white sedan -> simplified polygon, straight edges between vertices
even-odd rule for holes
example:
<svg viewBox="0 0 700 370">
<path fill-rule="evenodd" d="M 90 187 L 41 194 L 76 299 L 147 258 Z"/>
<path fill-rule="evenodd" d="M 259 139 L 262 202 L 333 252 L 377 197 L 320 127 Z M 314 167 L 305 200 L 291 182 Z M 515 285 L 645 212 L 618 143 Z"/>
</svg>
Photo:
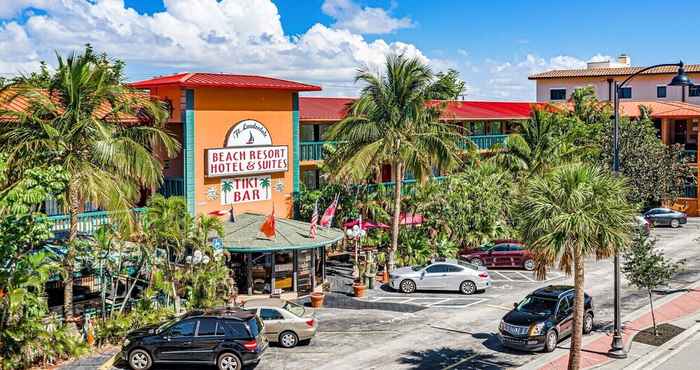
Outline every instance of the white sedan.
<svg viewBox="0 0 700 370">
<path fill-rule="evenodd" d="M 390 287 L 405 293 L 411 293 L 417 290 L 454 290 L 459 291 L 465 294 L 472 294 L 478 291 L 486 289 L 491 286 L 491 278 L 485 266 L 477 266 L 469 263 L 454 261 L 437 262 L 420 266 L 413 266 L 401 268 L 391 272 L 390 277 Z"/>
</svg>

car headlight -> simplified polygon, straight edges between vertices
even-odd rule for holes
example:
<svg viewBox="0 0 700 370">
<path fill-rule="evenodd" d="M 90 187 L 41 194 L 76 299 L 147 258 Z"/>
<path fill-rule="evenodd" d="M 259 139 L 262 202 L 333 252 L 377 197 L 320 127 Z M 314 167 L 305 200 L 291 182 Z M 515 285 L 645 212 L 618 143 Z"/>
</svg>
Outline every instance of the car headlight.
<svg viewBox="0 0 700 370">
<path fill-rule="evenodd" d="M 500 321 L 499 325 L 499 329 L 503 331 L 505 331 L 505 324 L 503 320 L 501 321 Z"/>
<path fill-rule="evenodd" d="M 122 346 L 124 347 L 128 346 L 130 344 L 130 340 L 127 338 L 123 341 Z"/>
<path fill-rule="evenodd" d="M 528 332 L 528 336 L 533 336 L 542 335 L 544 331 L 545 326 L 545 322 L 541 322 L 539 323 L 535 323 L 531 324 Z"/>
</svg>

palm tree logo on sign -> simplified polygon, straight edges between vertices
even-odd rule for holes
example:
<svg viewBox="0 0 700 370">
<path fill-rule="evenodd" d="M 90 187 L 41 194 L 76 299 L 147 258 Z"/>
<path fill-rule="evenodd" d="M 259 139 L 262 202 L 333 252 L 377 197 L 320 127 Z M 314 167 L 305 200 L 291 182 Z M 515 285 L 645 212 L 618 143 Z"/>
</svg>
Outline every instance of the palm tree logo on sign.
<svg viewBox="0 0 700 370">
<path fill-rule="evenodd" d="M 266 192 L 266 199 L 269 199 L 270 197 L 270 188 L 271 182 L 270 177 L 266 177 L 260 180 L 260 185 Z"/>
</svg>

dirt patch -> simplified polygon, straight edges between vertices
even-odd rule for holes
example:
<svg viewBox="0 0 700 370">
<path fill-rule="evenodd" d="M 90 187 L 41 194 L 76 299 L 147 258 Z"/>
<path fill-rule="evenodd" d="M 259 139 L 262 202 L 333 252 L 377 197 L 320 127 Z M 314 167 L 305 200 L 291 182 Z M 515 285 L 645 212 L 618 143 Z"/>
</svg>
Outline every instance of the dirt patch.
<svg viewBox="0 0 700 370">
<path fill-rule="evenodd" d="M 685 330 L 685 329 L 669 324 L 664 323 L 657 325 L 657 336 L 654 335 L 653 327 L 646 328 L 638 333 L 636 335 L 633 339 L 633 341 L 643 343 L 648 345 L 659 346 L 665 343 Z"/>
</svg>

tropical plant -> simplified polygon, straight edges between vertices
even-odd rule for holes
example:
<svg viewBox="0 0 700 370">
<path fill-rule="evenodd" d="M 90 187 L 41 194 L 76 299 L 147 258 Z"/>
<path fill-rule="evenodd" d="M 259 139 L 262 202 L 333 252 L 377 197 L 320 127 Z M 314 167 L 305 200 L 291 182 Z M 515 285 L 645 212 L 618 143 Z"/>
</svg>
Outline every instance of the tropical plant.
<svg viewBox="0 0 700 370">
<path fill-rule="evenodd" d="M 622 179 L 613 176 L 608 172 L 587 164 L 573 163 L 555 169 L 548 176 L 531 179 L 527 187 L 527 193 L 518 208 L 519 227 L 522 237 L 533 254 L 536 262 L 535 272 L 540 279 L 545 276 L 547 267 L 557 264 L 560 269 L 569 275 L 574 274 L 575 291 L 572 336 L 569 362 L 569 369 L 579 369 L 584 308 L 584 259 L 592 255 L 598 260 L 607 258 L 622 250 L 629 243 L 632 220 L 636 210 L 627 202 L 627 189 Z"/>
<path fill-rule="evenodd" d="M 423 215 L 423 227 L 429 235 L 450 241 L 458 246 L 475 247 L 494 238 L 514 237 L 509 221 L 513 198 L 512 180 L 508 173 L 488 164 L 484 163 L 478 166 L 466 169 L 464 172 L 447 177 L 439 181 L 431 181 L 419 187 L 415 196 L 416 212 Z"/>
<path fill-rule="evenodd" d="M 461 136 L 447 124 L 438 122 L 443 105 L 431 103 L 430 99 L 444 93 L 444 86 L 457 86 L 444 80 L 454 77 L 445 75 L 438 79 L 426 64 L 415 58 L 408 58 L 402 55 L 389 55 L 386 60 L 384 73 L 377 75 L 364 68 L 358 72 L 356 80 L 365 84 L 358 99 L 349 107 L 347 117 L 340 122 L 331 126 L 326 135 L 328 139 L 339 142 L 337 150 L 327 160 L 333 178 L 360 181 L 367 179 L 378 166 L 390 162 L 393 171 L 394 191 L 391 243 L 389 250 L 389 268 L 393 270 L 398 243 L 401 206 L 401 184 L 406 171 L 411 171 L 418 179 L 430 173 L 433 168 L 444 169 L 452 167 L 459 163 L 458 153 L 459 149 L 458 142 Z"/>
<path fill-rule="evenodd" d="M 664 256 L 662 252 L 657 250 L 656 245 L 656 240 L 640 230 L 636 235 L 630 247 L 624 254 L 624 262 L 622 270 L 631 285 L 635 286 L 640 289 L 644 289 L 648 294 L 652 319 L 654 336 L 658 335 L 653 304 L 653 290 L 669 283 L 676 272 L 678 272 L 685 262 L 685 259 L 675 263 L 670 259 Z"/>
<path fill-rule="evenodd" d="M 62 166 L 70 178 L 63 196 L 63 205 L 71 216 L 67 243 L 68 251 L 64 261 L 64 314 L 68 319 L 73 313 L 73 276 L 76 253 L 74 243 L 78 234 L 78 215 L 86 201 L 110 211 L 131 209 L 139 194 L 140 188 L 157 188 L 162 181 L 162 165 L 151 149 L 157 146 L 172 158 L 180 147 L 175 139 L 163 129 L 168 114 L 163 105 L 129 89 L 115 80 L 114 71 L 108 64 L 97 63 L 91 50 L 64 58 L 58 55 L 58 66 L 45 86 L 33 84 L 31 79 L 20 80 L 6 88 L 4 98 L 10 101 L 23 101 L 29 107 L 25 110 L 2 111 L 3 117 L 10 117 L 9 121 L 0 123 L 0 152 L 8 154 L 8 161 L 14 168 L 30 168 L 42 163 Z M 138 117 L 137 121 L 127 125 L 119 123 L 123 117 Z M 122 212 L 120 218 L 124 225 L 129 225 L 130 213 Z"/>
</svg>

